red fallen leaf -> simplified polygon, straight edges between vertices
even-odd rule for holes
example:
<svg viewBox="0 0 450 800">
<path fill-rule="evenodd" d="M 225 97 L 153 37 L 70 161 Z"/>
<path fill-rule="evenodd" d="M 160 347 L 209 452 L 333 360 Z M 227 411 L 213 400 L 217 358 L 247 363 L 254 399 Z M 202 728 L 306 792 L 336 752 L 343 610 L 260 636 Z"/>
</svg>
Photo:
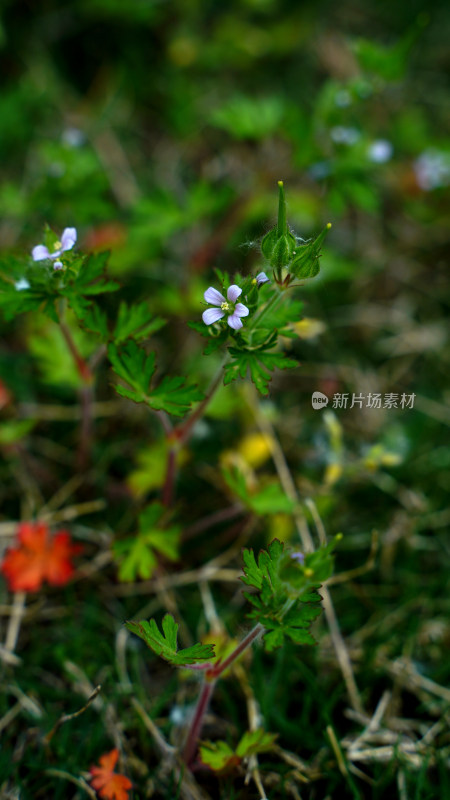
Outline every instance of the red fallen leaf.
<svg viewBox="0 0 450 800">
<path fill-rule="evenodd" d="M 7 581 L 11 591 L 35 591 L 40 589 L 44 581 L 55 586 L 65 585 L 71 579 L 74 569 L 71 560 L 72 556 L 80 552 L 82 546 L 73 544 L 69 534 L 65 531 L 60 531 L 51 537 L 47 524 L 40 522 L 28 522 L 19 525 L 17 538 L 19 543 L 17 547 L 12 547 L 7 550 L 0 569 Z"/>
<path fill-rule="evenodd" d="M 118 759 L 119 753 L 116 748 L 99 758 L 99 762 L 100 766 L 93 766 L 89 769 L 92 776 L 90 783 L 101 798 L 105 800 L 129 800 L 128 790 L 132 789 L 132 783 L 127 777 L 113 772 L 115 766 Z"/>
</svg>

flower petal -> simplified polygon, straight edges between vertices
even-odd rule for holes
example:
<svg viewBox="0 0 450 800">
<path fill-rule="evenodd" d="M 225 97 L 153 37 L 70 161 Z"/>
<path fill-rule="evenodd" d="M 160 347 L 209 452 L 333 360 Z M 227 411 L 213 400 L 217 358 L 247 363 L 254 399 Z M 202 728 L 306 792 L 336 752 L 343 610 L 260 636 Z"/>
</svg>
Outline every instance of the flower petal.
<svg viewBox="0 0 450 800">
<path fill-rule="evenodd" d="M 63 268 L 63 263 L 60 261 L 55 261 L 54 266 L 54 270 L 59 270 Z"/>
<path fill-rule="evenodd" d="M 219 307 L 222 303 L 226 302 L 222 294 L 217 290 L 210 286 L 204 293 L 204 297 L 205 301 L 211 304 Z"/>
<path fill-rule="evenodd" d="M 72 249 L 77 240 L 77 232 L 75 228 L 66 228 L 63 232 L 61 239 L 61 252 Z"/>
<path fill-rule="evenodd" d="M 231 302 L 235 302 L 242 292 L 242 290 L 239 286 L 235 285 L 232 285 L 228 288 L 227 293 L 227 299 Z"/>
<path fill-rule="evenodd" d="M 34 261 L 39 261 L 51 257 L 49 251 L 47 247 L 43 245 L 38 245 L 33 248 L 31 254 Z"/>
<path fill-rule="evenodd" d="M 228 325 L 235 330 L 239 330 L 243 325 L 239 317 L 235 311 L 233 314 L 228 317 Z"/>
<path fill-rule="evenodd" d="M 211 308 L 204 311 L 202 315 L 203 322 L 207 325 L 210 325 L 216 322 L 224 316 L 224 311 L 218 308 Z"/>
<path fill-rule="evenodd" d="M 236 315 L 239 317 L 244 317 L 248 315 L 249 314 L 249 310 L 246 306 L 241 303 L 237 303 L 235 307 L 234 315 Z"/>
<path fill-rule="evenodd" d="M 256 281 L 258 285 L 260 285 L 266 282 L 270 282 L 270 280 L 264 272 L 260 272 L 256 277 Z"/>
</svg>

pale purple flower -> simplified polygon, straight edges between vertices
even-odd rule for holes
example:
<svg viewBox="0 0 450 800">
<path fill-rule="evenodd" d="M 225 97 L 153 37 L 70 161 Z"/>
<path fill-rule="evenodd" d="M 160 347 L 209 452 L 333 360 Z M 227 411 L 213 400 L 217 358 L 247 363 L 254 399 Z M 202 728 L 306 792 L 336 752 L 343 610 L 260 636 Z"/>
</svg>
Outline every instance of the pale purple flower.
<svg viewBox="0 0 450 800">
<path fill-rule="evenodd" d="M 34 261 L 40 261 L 46 259 L 57 259 L 66 251 L 72 249 L 76 242 L 77 238 L 77 232 L 75 228 L 66 228 L 63 233 L 60 241 L 55 242 L 54 251 L 50 252 L 46 246 L 41 244 L 34 247 L 32 251 L 32 257 Z M 59 261 L 55 263 L 55 268 L 62 268 L 56 266 L 56 264 L 62 264 Z"/>
<path fill-rule="evenodd" d="M 300 551 L 295 551 L 290 554 L 291 555 L 291 559 L 296 561 L 302 566 L 303 566 L 305 561 L 305 557 L 303 553 Z"/>
<path fill-rule="evenodd" d="M 260 272 L 256 277 L 255 279 L 258 286 L 259 286 L 267 282 L 270 282 L 270 280 L 264 272 Z"/>
<path fill-rule="evenodd" d="M 235 303 L 242 292 L 242 289 L 236 285 L 231 285 L 227 291 L 227 299 L 218 291 L 211 286 L 205 291 L 204 296 L 205 301 L 216 307 L 205 310 L 202 315 L 203 322 L 207 325 L 211 325 L 228 314 L 227 322 L 229 326 L 235 330 L 240 329 L 243 324 L 240 318 L 249 315 L 249 309 L 241 303 Z"/>
</svg>

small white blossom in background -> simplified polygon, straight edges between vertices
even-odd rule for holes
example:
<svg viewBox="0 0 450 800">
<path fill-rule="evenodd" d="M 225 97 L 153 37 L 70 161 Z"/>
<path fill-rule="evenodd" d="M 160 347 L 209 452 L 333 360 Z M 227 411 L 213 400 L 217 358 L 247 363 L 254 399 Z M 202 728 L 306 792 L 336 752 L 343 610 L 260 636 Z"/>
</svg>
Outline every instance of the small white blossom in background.
<svg viewBox="0 0 450 800">
<path fill-rule="evenodd" d="M 388 140 L 380 139 L 372 142 L 369 146 L 367 155 L 370 161 L 381 164 L 389 161 L 393 154 L 393 146 Z"/>
<path fill-rule="evenodd" d="M 86 139 L 85 134 L 79 129 L 75 127 L 69 127 L 63 131 L 61 138 L 64 144 L 68 145 L 67 146 L 75 148 L 80 147 L 85 143 Z"/>
<path fill-rule="evenodd" d="M 338 144 L 344 144 L 350 146 L 354 145 L 360 138 L 361 134 L 357 129 L 353 127 L 336 126 L 331 129 L 330 134 L 333 141 Z"/>
<path fill-rule="evenodd" d="M 417 182 L 420 188 L 425 191 L 430 191 L 436 188 L 447 186 L 450 182 L 450 153 L 439 151 L 435 149 L 430 149 L 423 152 L 416 160 L 413 166 Z"/>
<path fill-rule="evenodd" d="M 34 261 L 40 261 L 46 259 L 58 259 L 54 265 L 54 269 L 61 269 L 63 265 L 59 258 L 63 253 L 73 248 L 77 240 L 77 232 L 75 228 L 66 228 L 63 233 L 60 241 L 55 242 L 54 251 L 51 253 L 46 246 L 41 244 L 34 247 L 31 254 Z"/>
<path fill-rule="evenodd" d="M 337 107 L 344 108 L 350 106 L 352 102 L 352 98 L 350 92 L 345 89 L 342 89 L 336 93 L 335 98 L 335 104 Z"/>
<path fill-rule="evenodd" d="M 15 282 L 15 287 L 17 291 L 22 291 L 26 290 L 30 288 L 30 283 L 24 278 L 22 278 Z"/>
<path fill-rule="evenodd" d="M 235 303 L 243 290 L 237 285 L 231 285 L 227 291 L 227 299 L 218 291 L 211 286 L 205 291 L 204 296 L 205 301 L 216 307 L 205 310 L 202 315 L 203 322 L 208 326 L 222 319 L 227 313 L 228 317 L 227 321 L 229 326 L 235 330 L 239 330 L 243 325 L 241 318 L 249 315 L 249 309 L 241 303 Z"/>
</svg>

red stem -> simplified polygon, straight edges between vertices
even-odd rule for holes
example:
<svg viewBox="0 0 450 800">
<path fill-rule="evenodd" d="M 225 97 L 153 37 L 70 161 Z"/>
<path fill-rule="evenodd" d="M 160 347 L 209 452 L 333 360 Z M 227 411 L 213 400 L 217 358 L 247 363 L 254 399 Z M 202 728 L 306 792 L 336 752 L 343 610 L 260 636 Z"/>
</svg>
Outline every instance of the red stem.
<svg viewBox="0 0 450 800">
<path fill-rule="evenodd" d="M 264 626 L 258 623 L 247 635 L 227 658 L 223 662 L 219 662 L 207 670 L 202 688 L 198 699 L 197 704 L 188 734 L 183 754 L 183 759 L 187 766 L 191 765 L 196 754 L 197 748 L 197 743 L 200 736 L 204 718 L 218 677 L 237 659 L 241 656 L 246 649 L 265 631 Z"/>
<path fill-rule="evenodd" d="M 209 678 L 217 679 L 235 660 L 239 658 L 242 654 L 264 631 L 264 626 L 258 623 L 244 638 L 230 655 L 223 661 L 216 664 L 207 673 Z"/>
<path fill-rule="evenodd" d="M 174 488 L 176 468 L 176 451 L 172 446 L 168 454 L 165 482 L 163 488 L 162 499 L 163 505 L 168 508 L 172 506 L 174 497 Z"/>
<path fill-rule="evenodd" d="M 204 682 L 200 694 L 191 724 L 188 735 L 183 754 L 183 760 L 189 767 L 195 756 L 197 749 L 197 744 L 201 731 L 205 714 L 209 705 L 209 702 L 215 686 L 215 682 Z"/>
</svg>

